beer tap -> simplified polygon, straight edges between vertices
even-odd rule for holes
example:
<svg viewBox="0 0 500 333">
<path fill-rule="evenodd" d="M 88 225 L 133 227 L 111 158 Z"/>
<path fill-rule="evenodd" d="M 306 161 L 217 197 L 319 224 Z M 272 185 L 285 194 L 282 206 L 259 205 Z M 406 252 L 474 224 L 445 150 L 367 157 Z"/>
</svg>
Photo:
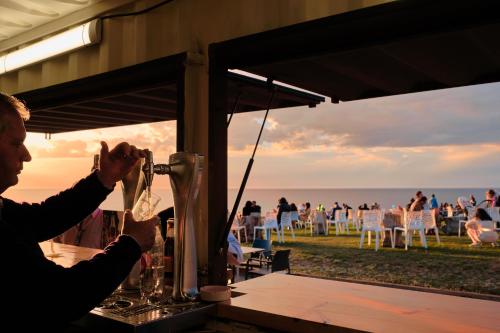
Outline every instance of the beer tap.
<svg viewBox="0 0 500 333">
<path fill-rule="evenodd" d="M 151 188 L 154 176 L 155 173 L 161 175 L 169 174 L 171 171 L 170 165 L 166 164 L 154 164 L 153 155 L 152 151 L 147 150 L 146 153 L 145 162 L 142 168 L 145 178 L 146 187 L 150 190 Z"/>
<path fill-rule="evenodd" d="M 169 164 L 154 164 L 152 152 L 148 150 L 142 170 L 143 170 L 146 186 L 148 190 L 151 188 L 154 176 L 154 174 L 162 175 L 169 174 L 174 200 L 174 210 L 175 214 L 174 223 L 174 282 L 172 298 L 176 301 L 191 301 L 195 299 L 198 294 L 197 279 L 197 266 L 196 243 L 194 225 L 194 205 L 198 194 L 202 173 L 204 157 L 196 153 L 180 152 L 170 155 L 169 160 Z"/>
</svg>

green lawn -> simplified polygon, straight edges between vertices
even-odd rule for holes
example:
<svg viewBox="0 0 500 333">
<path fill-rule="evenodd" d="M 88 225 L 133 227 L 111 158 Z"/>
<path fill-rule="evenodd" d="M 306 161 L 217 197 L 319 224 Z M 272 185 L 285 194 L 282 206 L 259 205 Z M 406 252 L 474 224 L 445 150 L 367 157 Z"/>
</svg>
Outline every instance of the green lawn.
<svg viewBox="0 0 500 333">
<path fill-rule="evenodd" d="M 326 278 L 342 278 L 390 283 L 500 295 L 500 247 L 492 247 L 486 244 L 479 248 L 471 248 L 467 246 L 470 242 L 467 236 L 458 237 L 441 235 L 441 246 L 436 243 L 435 236 L 427 236 L 429 249 L 425 250 L 420 245 L 419 237 L 414 237 L 414 246 L 407 251 L 403 249 L 379 248 L 378 252 L 374 252 L 374 238 L 369 248 L 366 241 L 363 249 L 359 249 L 360 233 L 353 232 L 349 235 L 310 236 L 305 236 L 302 229 L 297 231 L 295 240 L 291 239 L 290 231 L 286 233 L 286 243 L 279 245 L 274 234 L 273 238 L 273 250 L 284 249 L 291 249 L 291 271 L 295 273 Z"/>
</svg>

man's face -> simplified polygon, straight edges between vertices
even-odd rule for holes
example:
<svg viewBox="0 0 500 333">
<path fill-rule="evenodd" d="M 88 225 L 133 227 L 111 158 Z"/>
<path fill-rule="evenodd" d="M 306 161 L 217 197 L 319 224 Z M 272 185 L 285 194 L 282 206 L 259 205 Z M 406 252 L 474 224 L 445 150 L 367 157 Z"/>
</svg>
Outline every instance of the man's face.
<svg viewBox="0 0 500 333">
<path fill-rule="evenodd" d="M 13 114 L 5 114 L 3 120 L 7 125 L 5 131 L 0 134 L 0 193 L 2 193 L 9 187 L 18 184 L 18 176 L 23 168 L 23 162 L 27 162 L 31 160 L 31 157 L 24 143 L 26 136 L 26 132 L 23 121 L 20 116 Z"/>
</svg>

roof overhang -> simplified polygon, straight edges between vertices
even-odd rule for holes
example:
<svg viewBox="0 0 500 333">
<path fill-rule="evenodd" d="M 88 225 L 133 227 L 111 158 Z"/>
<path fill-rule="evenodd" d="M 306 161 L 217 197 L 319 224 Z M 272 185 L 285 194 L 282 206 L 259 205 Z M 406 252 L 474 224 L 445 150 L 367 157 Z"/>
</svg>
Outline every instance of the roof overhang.
<svg viewBox="0 0 500 333">
<path fill-rule="evenodd" d="M 226 64 L 228 68 L 236 68 L 280 81 L 331 97 L 333 102 L 355 100 L 493 82 L 500 81 L 500 44 L 497 39 L 500 34 L 500 2 L 491 0 L 475 1 L 437 1 L 420 0 L 416 1 L 397 1 L 257 34 L 215 44 L 213 49 L 219 61 Z"/>
<path fill-rule="evenodd" d="M 178 100 L 183 98 L 179 91 L 183 89 L 184 66 L 186 53 L 180 54 L 57 85 L 18 94 L 17 97 L 25 101 L 31 111 L 31 119 L 25 124 L 28 132 L 54 133 L 165 121 L 178 119 Z M 271 108 L 272 109 L 306 105 L 312 107 L 324 101 L 324 97 L 269 83 L 257 79 L 228 72 L 228 89 L 227 112 L 239 113 L 266 109 L 272 89 L 276 91 Z"/>
</svg>

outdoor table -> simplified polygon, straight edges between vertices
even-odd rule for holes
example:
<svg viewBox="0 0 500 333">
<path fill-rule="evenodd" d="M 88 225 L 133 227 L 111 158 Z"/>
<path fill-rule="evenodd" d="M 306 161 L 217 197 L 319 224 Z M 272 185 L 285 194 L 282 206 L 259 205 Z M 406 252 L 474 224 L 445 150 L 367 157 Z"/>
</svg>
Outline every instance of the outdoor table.
<svg viewBox="0 0 500 333">
<path fill-rule="evenodd" d="M 266 249 L 262 248 L 257 248 L 253 247 L 241 246 L 242 253 L 245 255 L 245 254 L 249 254 L 262 252 Z"/>
</svg>

